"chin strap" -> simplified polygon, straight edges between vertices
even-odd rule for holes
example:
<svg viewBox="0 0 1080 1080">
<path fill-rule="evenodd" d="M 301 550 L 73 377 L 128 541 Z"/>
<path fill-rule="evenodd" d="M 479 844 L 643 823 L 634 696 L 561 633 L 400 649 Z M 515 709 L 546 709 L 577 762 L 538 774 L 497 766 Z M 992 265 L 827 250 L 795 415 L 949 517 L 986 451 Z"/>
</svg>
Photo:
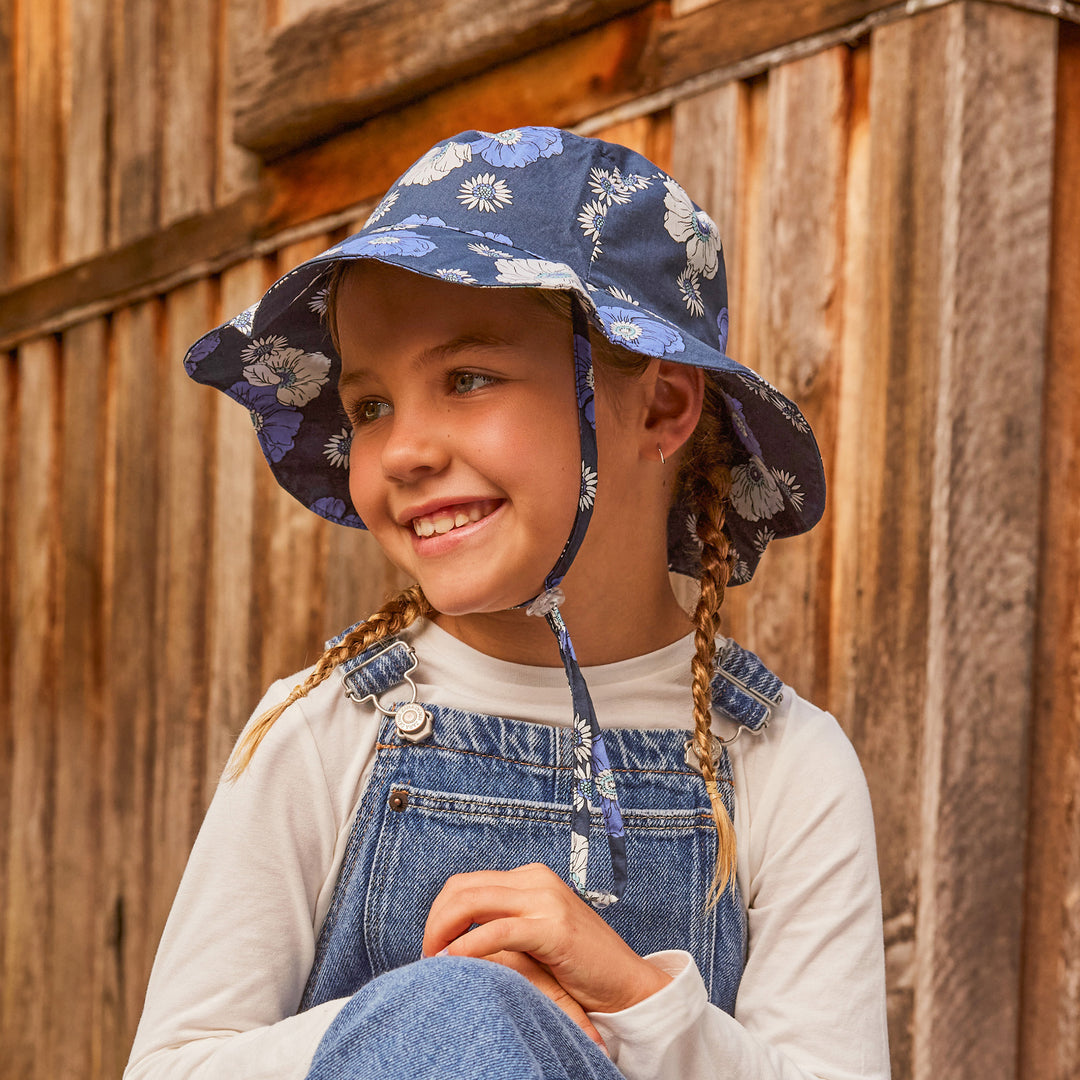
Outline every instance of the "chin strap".
<svg viewBox="0 0 1080 1080">
<path fill-rule="evenodd" d="M 580 301 L 573 297 L 572 308 L 574 366 L 579 416 L 579 426 L 582 464 L 578 506 L 571 532 L 555 566 L 545 579 L 543 592 L 525 605 L 528 614 L 545 617 L 556 637 L 572 696 L 574 715 L 572 734 L 574 776 L 571 827 L 570 880 L 577 893 L 597 910 L 615 903 L 623 894 L 627 879 L 624 827 L 613 775 L 595 710 L 558 605 L 566 599 L 559 585 L 576 556 L 591 519 L 597 486 L 597 458 L 593 369 L 587 317 Z M 611 892 L 586 888 L 592 803 L 599 802 L 608 838 L 612 868 Z"/>
</svg>

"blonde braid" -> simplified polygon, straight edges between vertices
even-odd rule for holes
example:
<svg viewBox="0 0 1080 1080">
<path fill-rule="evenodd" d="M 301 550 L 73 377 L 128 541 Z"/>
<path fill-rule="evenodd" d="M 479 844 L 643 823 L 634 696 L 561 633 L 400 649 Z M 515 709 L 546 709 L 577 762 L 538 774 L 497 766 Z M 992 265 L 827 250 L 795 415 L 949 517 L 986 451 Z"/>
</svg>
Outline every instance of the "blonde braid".
<svg viewBox="0 0 1080 1080">
<path fill-rule="evenodd" d="M 246 732 L 234 751 L 225 775 L 226 780 L 236 780 L 249 765 L 256 750 L 272 726 L 289 706 L 309 693 L 324 681 L 338 665 L 359 655 L 375 642 L 399 633 L 420 618 L 430 616 L 435 612 L 417 584 L 403 590 L 343 638 L 339 644 L 327 649 L 320 658 L 311 674 L 301 683 L 295 686 L 284 701 L 261 714 Z"/>
<path fill-rule="evenodd" d="M 695 632 L 695 654 L 691 661 L 694 726 L 693 745 L 709 798 L 718 841 L 717 861 L 708 895 L 709 907 L 715 905 L 736 872 L 736 839 L 733 825 L 720 793 L 713 755 L 712 716 L 712 686 L 720 612 L 731 571 L 731 545 L 724 526 L 730 485 L 731 442 L 726 410 L 716 386 L 707 379 L 705 405 L 678 480 L 682 501 L 696 513 L 696 534 L 701 543 L 700 595 L 692 616 Z"/>
</svg>

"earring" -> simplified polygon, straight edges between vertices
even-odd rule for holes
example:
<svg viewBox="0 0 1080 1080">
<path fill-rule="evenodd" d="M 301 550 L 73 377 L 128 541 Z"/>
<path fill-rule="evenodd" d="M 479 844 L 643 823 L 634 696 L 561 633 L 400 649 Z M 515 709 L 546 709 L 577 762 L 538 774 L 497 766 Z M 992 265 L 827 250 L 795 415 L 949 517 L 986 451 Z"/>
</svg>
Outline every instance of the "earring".
<svg viewBox="0 0 1080 1080">
<path fill-rule="evenodd" d="M 666 462 L 665 456 L 662 449 L 658 443 L 657 447 L 662 465 L 667 463 Z"/>
</svg>

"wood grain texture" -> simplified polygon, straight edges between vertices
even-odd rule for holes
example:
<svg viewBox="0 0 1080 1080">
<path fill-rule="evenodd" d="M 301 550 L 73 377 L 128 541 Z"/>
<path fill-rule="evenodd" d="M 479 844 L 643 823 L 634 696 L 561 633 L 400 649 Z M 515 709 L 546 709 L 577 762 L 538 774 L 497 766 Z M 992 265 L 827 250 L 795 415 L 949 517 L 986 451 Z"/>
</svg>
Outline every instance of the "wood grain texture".
<svg viewBox="0 0 1080 1080">
<path fill-rule="evenodd" d="M 1049 348 L 1044 400 L 1045 448 L 1042 493 L 1041 579 L 1031 751 L 1029 837 L 1026 887 L 1020 1073 L 1026 1080 L 1063 1080 L 1080 1075 L 1080 735 L 1080 385 L 1080 191 L 1075 179 L 1080 175 L 1080 27 L 1061 26 L 1058 51 Z"/>
<path fill-rule="evenodd" d="M 262 55 L 250 55 L 243 69 L 235 72 L 236 137 L 240 144 L 271 158 L 316 136 L 323 136 L 477 72 L 573 34 L 647 2 L 643 0 L 507 0 L 495 9 L 481 11 L 464 0 L 449 0 L 436 6 L 376 0 L 342 0 L 333 6 L 320 6 L 303 18 L 288 22 L 271 36 Z"/>
<path fill-rule="evenodd" d="M 62 172 L 60 145 L 61 123 L 60 83 L 55 74 L 57 42 L 61 40 L 59 0 L 44 0 L 35 4 L 23 4 L 16 7 L 18 22 L 16 71 L 17 75 L 16 154 L 20 165 L 16 173 L 15 209 L 16 255 L 19 274 L 25 277 L 39 276 L 54 268 L 58 262 Z"/>
<path fill-rule="evenodd" d="M 157 940 L 148 926 L 148 891 L 152 862 L 152 824 L 156 686 L 161 674 L 161 645 L 155 634 L 157 601 L 155 585 L 160 537 L 157 508 L 161 494 L 159 431 L 165 416 L 156 358 L 162 352 L 159 304 L 152 302 L 121 310 L 113 317 L 107 421 L 105 619 L 106 674 L 102 740 L 102 787 L 105 809 L 98 932 L 105 944 L 101 1032 L 101 1075 L 111 1078 L 122 1074 L 141 1009 L 150 962 Z"/>
<path fill-rule="evenodd" d="M 0 289 L 17 279 L 15 208 L 16 164 L 18 158 L 16 143 L 16 117 L 17 69 L 15 53 L 16 11 L 14 4 L 0 4 Z"/>
<path fill-rule="evenodd" d="M 151 232 L 158 223 L 160 199 L 158 172 L 160 162 L 159 129 L 162 119 L 158 106 L 158 19 L 159 5 L 141 0 L 112 0 L 111 18 L 112 38 L 112 92 L 110 100 L 111 138 L 109 169 L 109 240 L 112 245 L 125 243 Z"/>
<path fill-rule="evenodd" d="M 10 793 L 14 750 L 14 726 L 13 703 L 10 691 L 15 635 L 15 622 L 11 599 L 11 576 L 4 568 L 11 566 L 14 538 L 15 472 L 18 428 L 13 419 L 16 415 L 15 398 L 17 379 L 16 354 L 0 353 L 0 410 L 9 420 L 0 430 L 0 556 L 0 688 L 5 688 L 0 694 L 0 793 Z M 10 798 L 4 795 L 0 797 L 0 897 L 6 897 L 11 834 L 12 807 Z M 0 918 L 0 978 L 6 970 L 7 926 Z"/>
<path fill-rule="evenodd" d="M 68 30 L 62 56 L 62 95 L 65 122 L 63 152 L 65 162 L 63 196 L 62 261 L 69 264 L 89 258 L 102 252 L 106 245 L 108 204 L 107 119 L 110 66 L 107 10 L 103 0 L 66 0 Z"/>
<path fill-rule="evenodd" d="M 20 349 L 16 404 L 17 458 L 12 496 L 20 511 L 14 525 L 10 560 L 6 567 L 15 636 L 12 645 L 9 687 L 12 743 L 9 787 L 2 793 L 10 806 L 3 911 L 4 965 L 0 995 L 0 1042 L 4 1047 L 4 1066 L 14 1076 L 33 1076 L 38 1068 L 38 1056 L 48 1044 L 49 960 L 54 934 L 54 886 L 50 872 L 55 836 L 55 740 L 56 684 L 54 675 L 58 641 L 56 623 L 56 495 L 59 412 L 56 344 L 47 338 Z"/>
<path fill-rule="evenodd" d="M 921 839 L 916 953 L 914 1076 L 986 1075 L 1017 1059 L 1028 726 L 1031 712 L 1038 544 L 1042 395 L 1045 360 L 1057 26 L 1054 21 L 981 4 L 959 4 L 916 21 L 926 27 L 939 24 L 944 95 L 937 166 L 941 171 L 940 288 L 936 323 L 937 369 L 932 479 L 926 707 L 921 772 Z"/>
<path fill-rule="evenodd" d="M 164 0 L 160 5 L 164 23 L 159 66 L 163 82 L 163 101 L 168 103 L 161 116 L 161 135 L 160 224 L 164 225 L 210 209 L 213 204 L 217 146 L 217 50 L 213 47 L 218 35 L 218 0 Z"/>
<path fill-rule="evenodd" d="M 218 33 L 217 66 L 217 171 L 215 181 L 215 203 L 219 205 L 230 201 L 241 193 L 258 185 L 259 166 L 257 157 L 237 144 L 234 129 L 235 101 L 235 72 L 248 66 L 253 50 L 259 50 L 269 27 L 270 0 L 232 0 L 219 6 L 221 27 Z"/>
<path fill-rule="evenodd" d="M 100 482 L 105 462 L 105 412 L 100 406 L 107 398 L 107 323 L 101 319 L 74 328 L 61 339 L 62 423 L 58 506 L 54 510 L 61 540 L 58 588 L 60 662 L 55 673 L 57 701 L 53 848 L 49 868 L 54 884 L 53 933 L 49 958 L 48 1028 L 50 1035 L 41 1069 L 49 1075 L 90 1077 L 87 1066 L 95 1060 L 105 945 L 99 933 L 98 846 L 102 834 L 101 759 L 103 652 L 104 487 Z"/>
</svg>

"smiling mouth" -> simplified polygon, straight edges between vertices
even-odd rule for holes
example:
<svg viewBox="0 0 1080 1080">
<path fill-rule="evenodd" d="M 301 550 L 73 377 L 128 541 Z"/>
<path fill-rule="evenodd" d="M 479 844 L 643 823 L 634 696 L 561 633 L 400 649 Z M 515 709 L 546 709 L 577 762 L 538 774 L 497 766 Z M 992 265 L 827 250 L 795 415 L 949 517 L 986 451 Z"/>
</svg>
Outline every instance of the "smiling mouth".
<svg viewBox="0 0 1080 1080">
<path fill-rule="evenodd" d="M 435 535 L 443 535 L 461 527 L 480 520 L 494 511 L 500 503 L 496 499 L 442 508 L 430 514 L 413 518 L 410 523 L 416 536 L 425 538 Z"/>
</svg>

